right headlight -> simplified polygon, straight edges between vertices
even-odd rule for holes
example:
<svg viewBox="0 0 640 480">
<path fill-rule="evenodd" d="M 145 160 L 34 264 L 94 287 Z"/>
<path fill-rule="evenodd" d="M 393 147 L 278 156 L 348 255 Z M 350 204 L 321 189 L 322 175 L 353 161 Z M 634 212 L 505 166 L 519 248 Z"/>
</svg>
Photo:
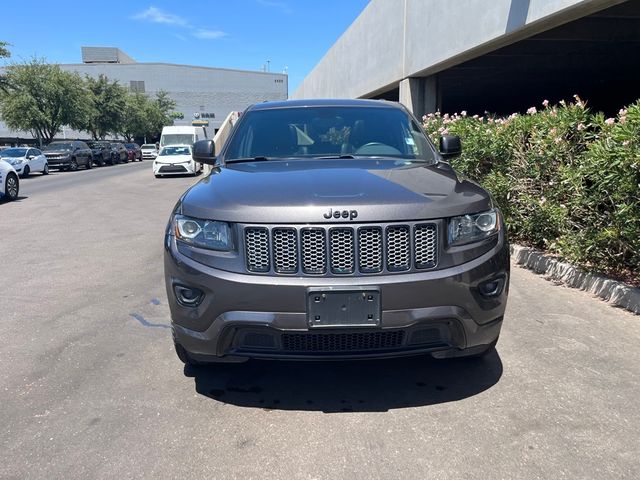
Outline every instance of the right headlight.
<svg viewBox="0 0 640 480">
<path fill-rule="evenodd" d="M 176 214 L 174 218 L 174 231 L 177 239 L 191 245 L 201 248 L 222 251 L 231 251 L 234 247 L 230 224 L 223 222 L 199 219 Z"/>
<path fill-rule="evenodd" d="M 449 220 L 449 244 L 453 246 L 476 242 L 491 236 L 499 231 L 500 225 L 499 213 L 497 209 L 494 209 L 476 214 L 454 217 Z"/>
</svg>

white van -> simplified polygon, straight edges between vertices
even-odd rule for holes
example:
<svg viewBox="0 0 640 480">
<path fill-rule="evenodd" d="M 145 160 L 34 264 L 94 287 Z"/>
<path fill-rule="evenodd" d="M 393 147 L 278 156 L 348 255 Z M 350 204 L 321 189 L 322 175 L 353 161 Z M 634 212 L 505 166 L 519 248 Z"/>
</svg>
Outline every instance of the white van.
<svg viewBox="0 0 640 480">
<path fill-rule="evenodd" d="M 207 138 L 205 127 L 185 126 L 167 126 L 163 128 L 160 141 L 160 147 L 171 145 L 191 145 L 198 140 L 202 140 Z"/>
</svg>

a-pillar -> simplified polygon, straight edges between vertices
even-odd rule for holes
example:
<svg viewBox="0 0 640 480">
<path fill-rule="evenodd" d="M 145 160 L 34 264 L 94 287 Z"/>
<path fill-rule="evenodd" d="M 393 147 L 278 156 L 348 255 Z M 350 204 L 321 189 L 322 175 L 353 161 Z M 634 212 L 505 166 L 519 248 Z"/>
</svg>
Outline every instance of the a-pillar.
<svg viewBox="0 0 640 480">
<path fill-rule="evenodd" d="M 436 112 L 440 107 L 440 101 L 438 93 L 438 84 L 436 75 L 432 75 L 427 77 L 421 77 L 407 78 L 401 81 L 399 87 L 399 101 L 420 119 L 424 114 Z"/>
</svg>

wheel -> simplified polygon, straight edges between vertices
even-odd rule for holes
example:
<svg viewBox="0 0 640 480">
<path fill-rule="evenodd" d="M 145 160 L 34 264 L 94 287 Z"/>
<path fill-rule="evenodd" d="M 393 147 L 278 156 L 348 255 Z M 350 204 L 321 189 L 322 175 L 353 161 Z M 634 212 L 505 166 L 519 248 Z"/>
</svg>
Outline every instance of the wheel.
<svg viewBox="0 0 640 480">
<path fill-rule="evenodd" d="M 93 157 L 90 157 L 87 161 L 86 167 L 84 168 L 88 170 L 93 168 Z"/>
<path fill-rule="evenodd" d="M 77 171 L 78 169 L 78 164 L 75 158 L 72 158 L 70 162 L 69 169 L 69 170 L 73 171 Z"/>
<path fill-rule="evenodd" d="M 161 175 L 157 174 L 155 174 L 155 178 L 161 178 Z"/>
<path fill-rule="evenodd" d="M 30 168 L 27 164 L 24 168 L 22 176 L 25 177 L 25 178 L 29 176 L 30 172 Z"/>
<path fill-rule="evenodd" d="M 47 175 L 49 174 L 49 170 L 48 163 L 45 163 L 44 169 L 43 169 L 42 173 L 43 175 Z"/>
<path fill-rule="evenodd" d="M 5 187 L 5 194 L 9 201 L 15 200 L 18 196 L 19 190 L 19 182 L 18 177 L 14 173 L 10 173 L 6 178 Z"/>
</svg>

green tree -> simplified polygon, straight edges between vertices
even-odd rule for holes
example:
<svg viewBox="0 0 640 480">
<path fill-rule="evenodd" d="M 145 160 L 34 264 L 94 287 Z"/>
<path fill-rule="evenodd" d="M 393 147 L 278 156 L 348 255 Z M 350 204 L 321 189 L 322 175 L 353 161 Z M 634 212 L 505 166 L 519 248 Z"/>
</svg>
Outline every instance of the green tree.
<svg viewBox="0 0 640 480">
<path fill-rule="evenodd" d="M 63 71 L 59 65 L 45 63 L 43 59 L 33 59 L 27 63 L 10 65 L 7 69 L 6 78 L 8 85 L 7 91 L 0 93 L 0 115 L 10 129 L 29 131 L 48 142 L 52 140 L 64 124 L 80 131 L 84 128 L 93 107 L 91 96 L 79 74 Z"/>
<path fill-rule="evenodd" d="M 87 125 L 82 129 L 91 133 L 94 139 L 104 139 L 108 134 L 119 132 L 125 116 L 126 98 L 129 92 L 116 81 L 110 82 L 105 75 L 100 75 L 97 79 L 87 75 L 86 80 L 87 87 L 93 98 L 93 107 L 87 118 Z"/>
<path fill-rule="evenodd" d="M 0 42 L 0 58 L 6 58 L 10 57 L 10 53 L 7 47 L 10 45 L 6 42 Z M 0 75 L 0 92 L 6 92 L 8 88 L 8 84 L 5 76 L 4 75 Z"/>
<path fill-rule="evenodd" d="M 125 98 L 124 118 L 120 125 L 119 134 L 123 136 L 127 141 L 131 141 L 135 137 L 143 137 L 151 130 L 151 123 L 148 114 L 150 101 L 146 95 L 139 93 L 128 93 Z"/>
<path fill-rule="evenodd" d="M 150 129 L 149 133 L 152 135 L 159 135 L 161 132 L 163 127 L 171 125 L 174 123 L 173 110 L 176 106 L 176 102 L 170 98 L 166 91 L 161 90 L 156 93 L 156 98 L 149 103 L 148 108 L 148 112 L 150 123 Z"/>
</svg>

